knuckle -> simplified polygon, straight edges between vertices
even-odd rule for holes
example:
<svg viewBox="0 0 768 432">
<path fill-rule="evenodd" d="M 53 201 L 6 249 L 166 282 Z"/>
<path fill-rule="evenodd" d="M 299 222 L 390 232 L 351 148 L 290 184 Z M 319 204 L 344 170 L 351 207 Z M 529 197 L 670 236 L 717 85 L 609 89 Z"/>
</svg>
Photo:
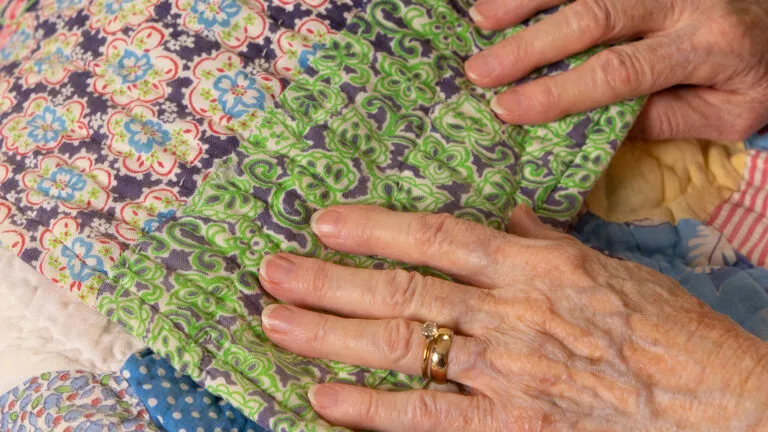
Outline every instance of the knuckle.
<svg viewBox="0 0 768 432">
<path fill-rule="evenodd" d="M 537 332 L 525 336 L 530 338 L 535 336 L 546 327 L 546 319 L 551 318 L 550 310 L 550 306 L 547 299 L 543 297 L 525 299 L 525 302 L 516 304 L 511 306 L 511 312 L 508 317 L 509 323 L 515 327 L 523 326 L 527 329 L 533 329 Z"/>
<path fill-rule="evenodd" d="M 599 29 L 598 38 L 602 40 L 612 38 L 620 28 L 620 20 L 624 14 L 617 13 L 615 3 L 607 0 L 587 0 L 575 3 L 581 3 L 580 17 L 580 22 L 584 24 L 575 30 L 587 30 L 587 27 Z M 592 42 L 598 42 L 597 39 Z"/>
<path fill-rule="evenodd" d="M 634 52 L 627 47 L 618 47 L 609 49 L 598 55 L 599 61 L 598 68 L 604 80 L 604 84 L 615 94 L 635 93 L 641 90 L 645 79 L 649 74 L 648 69 Z"/>
<path fill-rule="evenodd" d="M 424 252 L 430 252 L 443 250 L 451 240 L 453 232 L 455 234 L 459 220 L 448 214 L 434 214 L 426 213 L 420 215 L 415 219 L 413 233 L 416 243 Z"/>
<path fill-rule="evenodd" d="M 539 85 L 535 86 L 535 92 L 531 91 L 526 94 L 526 98 L 530 110 L 538 112 L 555 112 L 558 118 L 567 114 L 567 109 L 561 106 L 562 104 L 558 103 L 558 98 L 561 92 L 558 92 L 557 81 L 554 77 L 544 77 L 537 80 Z"/>
<path fill-rule="evenodd" d="M 322 344 L 326 341 L 331 337 L 331 332 L 329 328 L 329 321 L 327 317 L 323 315 L 320 315 L 315 323 L 316 327 L 312 333 L 311 339 L 313 340 L 313 344 Z M 294 332 L 300 334 L 306 334 L 306 332 Z"/>
<path fill-rule="evenodd" d="M 334 265 L 327 262 L 319 261 L 314 267 L 314 268 L 308 277 L 308 284 L 307 289 L 311 295 L 318 299 L 324 298 L 327 293 L 330 280 L 330 276 Z"/>
<path fill-rule="evenodd" d="M 423 391 L 412 392 L 407 405 L 406 412 L 408 418 L 418 421 L 427 426 L 436 426 L 435 423 L 438 417 L 441 417 L 438 415 L 439 406 L 436 402 L 435 398 L 428 393 Z M 430 431 L 433 427 L 429 427 Z"/>
<path fill-rule="evenodd" d="M 385 295 L 386 297 L 381 299 L 380 304 L 388 304 L 399 311 L 407 311 L 412 307 L 417 304 L 419 294 L 424 283 L 424 277 L 415 272 L 411 272 L 402 269 L 390 270 L 382 272 L 381 284 L 385 285 L 375 291 Z"/>
<path fill-rule="evenodd" d="M 376 401 L 371 392 L 362 392 L 362 396 L 359 404 L 360 414 L 363 420 L 368 420 L 372 421 L 377 419 L 381 417 L 379 410 L 379 406 Z"/>
<path fill-rule="evenodd" d="M 501 58 L 507 64 L 514 64 L 521 61 L 524 61 L 531 56 L 531 45 L 524 32 L 506 39 L 499 47 L 497 58 Z"/>
<path fill-rule="evenodd" d="M 564 274 L 571 275 L 580 275 L 586 273 L 591 256 L 587 249 L 580 245 L 576 245 L 570 242 L 559 242 L 559 246 L 552 251 L 552 261 Z"/>
<path fill-rule="evenodd" d="M 650 124 L 652 128 L 651 132 L 652 132 L 654 138 L 667 139 L 678 137 L 678 123 L 676 119 L 668 109 L 657 113 Z"/>
<path fill-rule="evenodd" d="M 383 343 L 382 345 L 386 352 L 385 354 L 398 366 L 406 365 L 409 359 L 415 351 L 416 335 L 409 321 L 403 318 L 398 318 L 387 321 L 384 327 Z"/>
</svg>

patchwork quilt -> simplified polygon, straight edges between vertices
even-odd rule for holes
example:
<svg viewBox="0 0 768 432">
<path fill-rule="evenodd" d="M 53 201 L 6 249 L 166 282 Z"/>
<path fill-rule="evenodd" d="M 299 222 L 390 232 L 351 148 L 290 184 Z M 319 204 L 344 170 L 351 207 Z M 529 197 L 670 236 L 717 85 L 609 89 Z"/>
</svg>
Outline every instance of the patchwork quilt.
<svg viewBox="0 0 768 432">
<path fill-rule="evenodd" d="M 314 210 L 338 203 L 369 203 L 405 211 L 441 211 L 502 229 L 513 206 L 525 202 L 553 226 L 569 227 L 641 109 L 642 100 L 629 100 L 540 126 L 521 127 L 500 123 L 488 107 L 492 91 L 475 87 L 464 77 L 462 63 L 470 56 L 552 12 L 504 32 L 487 34 L 472 26 L 466 0 L 42 0 L 38 2 L 15 1 L 5 4 L 0 46 L 0 243 L 79 301 L 86 303 L 152 348 L 129 361 L 121 375 L 83 375 L 87 390 L 56 384 L 73 376 L 47 375 L 13 390 L 0 404 L 0 420 L 12 430 L 51 429 L 45 411 L 33 418 L 16 409 L 30 391 L 72 396 L 72 405 L 51 397 L 51 423 L 82 431 L 98 420 L 112 428 L 183 429 L 190 424 L 259 430 L 339 430 L 320 419 L 309 404 L 306 391 L 315 382 L 341 381 L 385 389 L 422 387 L 422 378 L 296 356 L 272 345 L 261 330 L 260 312 L 274 300 L 260 288 L 257 268 L 264 256 L 282 250 L 361 267 L 386 268 L 403 264 L 376 258 L 352 256 L 328 250 L 309 232 L 308 221 Z M 542 68 L 526 79 L 560 73 L 579 65 L 600 48 Z M 103 396 L 91 400 L 96 408 L 114 394 L 116 402 L 97 419 L 74 402 L 100 391 Z M 585 241 L 610 253 L 611 241 L 601 243 L 584 231 Z"/>
</svg>

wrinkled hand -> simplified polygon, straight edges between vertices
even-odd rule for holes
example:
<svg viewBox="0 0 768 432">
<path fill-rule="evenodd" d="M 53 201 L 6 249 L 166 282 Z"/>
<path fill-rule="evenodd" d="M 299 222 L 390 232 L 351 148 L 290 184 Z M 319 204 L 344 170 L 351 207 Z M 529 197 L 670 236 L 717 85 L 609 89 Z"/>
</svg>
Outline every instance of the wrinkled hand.
<svg viewBox="0 0 768 432">
<path fill-rule="evenodd" d="M 470 395 L 430 391 L 386 392 L 339 384 L 323 384 L 310 390 L 311 405 L 330 422 L 347 427 L 388 431 L 659 430 L 752 430 L 768 426 L 768 347 L 725 317 L 712 311 L 671 279 L 639 265 L 609 258 L 584 246 L 571 237 L 547 229 L 528 208 L 520 207 L 513 212 L 510 235 L 445 215 L 399 213 L 368 206 L 338 206 L 320 212 L 313 219 L 313 229 L 327 246 L 354 254 L 379 255 L 443 271 L 466 285 L 399 270 L 381 271 L 349 268 L 282 253 L 265 260 L 260 270 L 262 284 L 274 296 L 292 305 L 272 305 L 262 315 L 265 332 L 274 343 L 298 354 L 419 375 L 425 341 L 420 331 L 420 322 L 433 321 L 457 331 L 449 357 L 448 378 L 470 388 Z"/>
<path fill-rule="evenodd" d="M 537 68 L 603 43 L 642 39 L 601 52 L 579 67 L 558 76 L 542 78 L 509 90 L 495 97 L 492 106 L 502 120 L 517 124 L 536 124 L 629 98 L 653 94 L 633 131 L 634 136 L 648 139 L 695 138 L 742 140 L 768 122 L 768 0 L 577 0 L 551 16 L 514 35 L 470 59 L 465 66 L 466 75 L 477 85 L 494 87 L 516 81 Z M 565 2 L 561 0 L 478 0 L 470 12 L 477 26 L 489 30 L 498 30 L 518 23 L 536 12 Z"/>
</svg>

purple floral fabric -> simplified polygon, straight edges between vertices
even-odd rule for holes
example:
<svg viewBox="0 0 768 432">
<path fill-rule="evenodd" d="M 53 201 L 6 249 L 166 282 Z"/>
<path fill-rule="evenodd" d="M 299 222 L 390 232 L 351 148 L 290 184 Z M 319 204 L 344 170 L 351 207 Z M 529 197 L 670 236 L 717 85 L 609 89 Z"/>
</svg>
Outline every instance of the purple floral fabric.
<svg viewBox="0 0 768 432">
<path fill-rule="evenodd" d="M 239 145 L 234 126 L 252 117 L 254 112 L 269 107 L 331 36 L 345 25 L 344 17 L 356 7 L 355 1 L 236 0 L 126 0 L 122 1 L 44 0 L 30 7 L 17 1 L 7 9 L 0 38 L 0 242 L 79 299 L 93 306 L 95 295 L 122 250 L 174 214 L 189 199 L 217 159 L 230 154 Z"/>
</svg>

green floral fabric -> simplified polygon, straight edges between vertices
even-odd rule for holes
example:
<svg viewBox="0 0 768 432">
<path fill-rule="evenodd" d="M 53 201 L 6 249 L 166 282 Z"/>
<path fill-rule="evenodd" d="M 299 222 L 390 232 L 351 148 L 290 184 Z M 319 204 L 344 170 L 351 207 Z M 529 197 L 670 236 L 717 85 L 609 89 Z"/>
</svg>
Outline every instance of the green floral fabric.
<svg viewBox="0 0 768 432">
<path fill-rule="evenodd" d="M 406 211 L 448 212 L 500 229 L 515 204 L 525 202 L 549 220 L 566 224 L 579 209 L 583 197 L 600 175 L 642 106 L 639 101 L 624 102 L 542 126 L 522 127 L 501 124 L 489 108 L 490 91 L 473 86 L 462 74 L 463 60 L 507 35 L 482 33 L 469 24 L 467 5 L 425 0 L 375 0 L 353 17 L 345 31 L 333 37 L 315 56 L 310 67 L 283 92 L 277 103 L 263 111 L 254 111 L 229 127 L 241 137 L 240 147 L 214 170 L 180 211 L 122 254 L 98 296 L 98 310 L 143 339 L 177 368 L 236 406 L 256 422 L 274 430 L 334 430 L 311 409 L 305 392 L 312 383 L 335 381 L 355 383 L 381 389 L 421 387 L 422 379 L 388 371 L 372 370 L 323 360 L 299 358 L 272 345 L 261 330 L 261 309 L 274 301 L 259 285 L 257 269 L 264 256 L 283 250 L 360 267 L 383 268 L 401 265 L 381 259 L 346 255 L 325 249 L 307 228 L 313 211 L 337 203 L 369 203 Z M 587 57 L 583 55 L 549 66 L 536 73 L 551 75 L 572 68 Z"/>
</svg>

